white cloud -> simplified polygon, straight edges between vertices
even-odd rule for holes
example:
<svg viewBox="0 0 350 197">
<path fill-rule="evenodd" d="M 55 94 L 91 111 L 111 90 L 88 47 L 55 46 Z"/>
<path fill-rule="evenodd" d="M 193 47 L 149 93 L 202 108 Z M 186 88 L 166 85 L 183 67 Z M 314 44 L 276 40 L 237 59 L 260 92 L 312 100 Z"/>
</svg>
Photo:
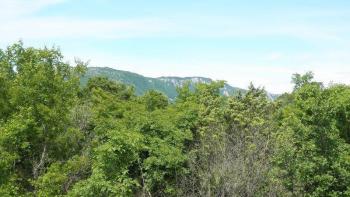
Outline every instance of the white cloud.
<svg viewBox="0 0 350 197">
<path fill-rule="evenodd" d="M 161 31 L 165 24 L 159 25 L 159 21 L 155 19 L 115 20 L 92 20 L 72 18 L 63 16 L 55 17 L 41 16 L 39 17 L 34 15 L 41 10 L 50 6 L 65 2 L 67 0 L 0 0 L 0 21 L 1 25 L 0 38 L 0 42 L 5 43 L 9 43 L 19 39 L 35 41 L 51 40 L 59 38 L 65 39 L 76 38 L 108 38 L 112 39 L 119 38 L 143 36 Z"/>
<path fill-rule="evenodd" d="M 177 15 L 161 18 L 145 18 L 122 20 L 112 20 L 108 19 L 92 20 L 72 18 L 62 16 L 53 18 L 45 16 L 38 17 L 34 17 L 35 13 L 47 7 L 62 3 L 68 0 L 0 0 L 0 7 L 1 37 L 13 39 L 42 39 L 87 37 L 92 38 L 101 38 L 118 39 L 128 37 L 163 36 L 211 37 L 253 37 L 276 36 L 287 36 L 317 42 L 321 40 L 336 41 L 344 41 L 341 35 L 346 35 L 350 33 L 350 29 L 347 24 L 318 23 L 314 21 L 315 15 L 320 20 L 326 17 L 344 15 L 344 11 L 340 13 L 330 10 L 302 10 L 296 15 L 290 13 L 284 16 L 282 10 L 278 12 L 265 15 L 252 16 L 248 14 L 227 16 L 207 15 L 187 15 L 181 16 Z"/>
<path fill-rule="evenodd" d="M 270 53 L 266 55 L 266 60 L 271 61 L 273 61 L 281 59 L 283 56 L 283 54 L 279 52 L 274 52 Z"/>
<path fill-rule="evenodd" d="M 49 6 L 64 2 L 64 0 L 35 0 L 31 1 L 21 0 L 0 0 L 0 20 L 1 24 L 0 39 L 13 40 L 23 39 L 26 40 L 52 39 L 59 38 L 80 38 L 115 39 L 139 37 L 175 37 L 179 36 L 194 37 L 254 37 L 277 36 L 287 36 L 317 42 L 321 40 L 336 41 L 342 41 L 340 34 L 350 33 L 350 29 L 345 26 L 319 25 L 311 24 L 306 21 L 297 23 L 286 23 L 283 19 L 271 21 L 266 21 L 266 19 L 252 18 L 248 19 L 230 18 L 216 16 L 204 17 L 189 17 L 147 18 L 125 19 L 121 20 L 115 19 L 100 19 L 96 20 L 72 18 L 64 16 L 54 17 L 43 16 L 35 18 L 34 13 Z"/>
<path fill-rule="evenodd" d="M 128 20 L 82 20 L 65 18 L 49 17 L 45 18 L 37 18 L 21 19 L 14 21 L 2 22 L 2 30 L 0 33 L 0 39 L 15 40 L 20 38 L 26 40 L 31 40 L 35 39 L 40 40 L 47 39 L 68 38 L 66 39 L 75 38 L 112 39 L 131 37 L 140 37 L 155 34 L 162 31 L 166 31 L 165 24 L 159 25 L 159 21 L 152 19 Z"/>
<path fill-rule="evenodd" d="M 48 6 L 49 6 L 64 2 L 66 0 L 14 0 L 0 0 L 0 18 L 3 20 L 7 20 L 16 18 L 22 16 L 29 15 L 38 11 Z"/>
</svg>

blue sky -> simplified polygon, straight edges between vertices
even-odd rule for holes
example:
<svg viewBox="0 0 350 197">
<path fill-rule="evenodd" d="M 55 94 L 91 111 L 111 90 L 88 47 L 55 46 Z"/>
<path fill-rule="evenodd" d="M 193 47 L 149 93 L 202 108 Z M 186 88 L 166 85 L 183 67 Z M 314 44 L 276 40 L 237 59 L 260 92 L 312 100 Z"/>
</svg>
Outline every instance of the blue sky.
<svg viewBox="0 0 350 197">
<path fill-rule="evenodd" d="M 323 1 L 319 0 L 250 0 L 246 1 L 224 0 L 179 0 L 173 1 L 153 0 L 17 0 L 0 0 L 0 47 L 4 47 L 22 38 L 25 45 L 38 47 L 58 45 L 68 61 L 73 61 L 76 56 L 85 61 L 90 60 L 90 66 L 106 66 L 136 72 L 150 77 L 167 76 L 202 76 L 225 80 L 233 86 L 246 87 L 251 82 L 259 86 L 264 86 L 269 92 L 280 93 L 291 90 L 290 77 L 295 72 L 314 71 L 316 79 L 325 83 L 350 83 L 350 1 L 342 0 Z"/>
</svg>

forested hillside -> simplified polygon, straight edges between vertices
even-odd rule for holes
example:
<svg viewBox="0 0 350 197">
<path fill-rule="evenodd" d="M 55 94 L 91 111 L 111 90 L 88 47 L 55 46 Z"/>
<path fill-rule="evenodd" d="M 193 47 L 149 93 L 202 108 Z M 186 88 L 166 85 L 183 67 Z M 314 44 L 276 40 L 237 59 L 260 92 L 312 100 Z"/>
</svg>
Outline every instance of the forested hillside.
<svg viewBox="0 0 350 197">
<path fill-rule="evenodd" d="M 350 196 L 350 87 L 346 85 L 333 85 L 326 87 L 321 83 L 314 81 L 312 73 L 292 75 L 294 90 L 281 96 L 273 101 L 267 97 L 265 90 L 250 86 L 245 94 L 238 94 L 234 96 L 222 96 L 219 89 L 224 87 L 224 82 L 199 83 L 192 88 L 185 84 L 177 90 L 177 98 L 172 102 L 162 93 L 151 90 L 142 95 L 136 95 L 133 87 L 101 77 L 91 77 L 84 87 L 80 86 L 80 79 L 87 70 L 86 64 L 81 62 L 71 65 L 64 62 L 61 52 L 54 48 L 50 49 L 24 48 L 20 42 L 0 51 L 0 196 L 82 196 L 86 197 L 131 196 Z"/>
<path fill-rule="evenodd" d="M 87 84 L 88 80 L 93 77 L 97 77 L 100 76 L 105 77 L 112 81 L 121 82 L 134 87 L 136 95 L 142 95 L 150 90 L 156 90 L 165 94 L 169 99 L 174 100 L 177 96 L 177 88 L 182 87 L 185 83 L 189 83 L 190 88 L 194 90 L 194 86 L 198 83 L 204 83 L 208 84 L 214 81 L 210 78 L 200 77 L 161 77 L 155 78 L 145 77 L 141 75 L 134 73 L 126 71 L 116 70 L 111 68 L 105 67 L 88 67 L 86 73 L 81 78 L 81 83 L 83 86 Z M 247 90 L 235 87 L 233 87 L 226 83 L 224 83 L 223 87 L 219 89 L 221 94 L 227 96 L 234 96 L 240 93 L 245 94 Z M 268 97 L 271 99 L 275 99 L 279 95 L 267 93 Z"/>
</svg>

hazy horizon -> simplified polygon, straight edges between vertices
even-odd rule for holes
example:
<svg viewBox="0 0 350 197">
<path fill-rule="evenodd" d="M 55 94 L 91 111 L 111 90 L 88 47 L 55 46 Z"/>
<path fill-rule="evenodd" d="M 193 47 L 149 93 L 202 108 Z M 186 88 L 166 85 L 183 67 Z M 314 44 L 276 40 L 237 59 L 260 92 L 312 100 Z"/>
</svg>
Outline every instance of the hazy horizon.
<svg viewBox="0 0 350 197">
<path fill-rule="evenodd" d="M 198 76 L 227 81 L 232 86 L 246 88 L 251 81 L 257 86 L 264 86 L 270 93 L 282 93 L 293 89 L 290 80 L 293 73 L 314 72 L 316 80 L 323 82 L 327 85 L 329 82 L 350 84 L 350 65 L 349 24 L 350 18 L 349 1 L 271 1 L 231 1 L 227 0 L 211 1 L 207 0 L 199 1 L 127 1 L 35 0 L 31 1 L 17 0 L 0 0 L 0 21 L 2 25 L 0 33 L 0 48 L 22 39 L 25 46 L 43 47 L 58 46 L 67 60 L 71 61 L 76 57 L 86 61 L 90 60 L 89 66 L 109 67 L 137 73 L 149 77 L 172 76 L 185 77 Z"/>
</svg>

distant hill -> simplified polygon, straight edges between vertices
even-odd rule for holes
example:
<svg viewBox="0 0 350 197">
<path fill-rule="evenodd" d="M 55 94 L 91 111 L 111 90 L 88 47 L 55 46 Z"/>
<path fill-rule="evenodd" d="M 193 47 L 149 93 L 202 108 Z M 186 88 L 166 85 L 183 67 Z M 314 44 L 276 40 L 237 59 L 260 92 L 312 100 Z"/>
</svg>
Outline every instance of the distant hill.
<svg viewBox="0 0 350 197">
<path fill-rule="evenodd" d="M 203 77 L 163 77 L 153 78 L 147 77 L 134 73 L 126 71 L 118 70 L 106 67 L 89 67 L 85 75 L 81 79 L 81 84 L 84 85 L 86 84 L 89 78 L 97 76 L 104 76 L 111 80 L 117 81 L 134 86 L 137 95 L 142 95 L 147 91 L 153 89 L 162 92 L 167 95 L 171 99 L 175 99 L 177 95 L 176 87 L 181 87 L 185 82 L 189 81 L 192 87 L 197 83 L 209 83 L 213 81 L 212 79 Z M 240 91 L 244 93 L 246 90 L 239 88 L 230 86 L 229 84 L 225 83 L 224 88 L 220 89 L 222 94 L 228 96 L 237 94 Z M 268 94 L 268 95 L 272 100 L 278 95 Z"/>
</svg>

